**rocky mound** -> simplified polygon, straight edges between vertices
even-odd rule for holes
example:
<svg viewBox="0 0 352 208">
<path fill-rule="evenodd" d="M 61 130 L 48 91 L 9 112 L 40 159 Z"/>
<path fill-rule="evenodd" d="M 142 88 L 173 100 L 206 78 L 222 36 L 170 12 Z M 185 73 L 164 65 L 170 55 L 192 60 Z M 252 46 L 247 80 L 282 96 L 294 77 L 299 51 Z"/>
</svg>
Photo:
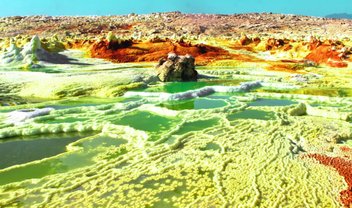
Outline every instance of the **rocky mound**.
<svg viewBox="0 0 352 208">
<path fill-rule="evenodd" d="M 311 39 L 309 43 L 309 48 L 311 51 L 306 58 L 308 60 L 315 62 L 319 64 L 326 64 L 332 67 L 340 67 L 338 68 L 346 67 L 349 65 L 346 61 L 349 56 L 352 52 L 351 48 L 347 47 L 340 41 L 327 40 L 325 41 L 324 42 L 314 37 L 311 37 Z"/>
<path fill-rule="evenodd" d="M 162 58 L 161 60 L 160 58 L 158 65 L 156 66 L 157 74 L 157 75 L 161 81 L 165 82 L 172 81 L 196 81 L 198 73 L 195 69 L 195 61 L 194 57 L 190 55 L 180 56 L 179 56 L 174 53 L 169 53 L 167 59 Z"/>
</svg>

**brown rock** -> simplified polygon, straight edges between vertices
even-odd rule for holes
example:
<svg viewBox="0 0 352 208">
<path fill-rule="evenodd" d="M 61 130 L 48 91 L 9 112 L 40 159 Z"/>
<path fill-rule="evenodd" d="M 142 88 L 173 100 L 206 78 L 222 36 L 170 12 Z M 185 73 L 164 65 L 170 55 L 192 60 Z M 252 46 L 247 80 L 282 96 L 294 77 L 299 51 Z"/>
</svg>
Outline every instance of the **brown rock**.
<svg viewBox="0 0 352 208">
<path fill-rule="evenodd" d="M 279 48 L 285 45 L 285 41 L 281 39 L 269 38 L 267 41 L 266 46 L 266 50 L 271 50 Z"/>
<path fill-rule="evenodd" d="M 248 38 L 245 34 L 242 34 L 240 40 L 239 39 L 239 44 L 243 46 L 248 45 L 251 43 L 252 43 L 252 39 Z"/>
<path fill-rule="evenodd" d="M 169 53 L 167 59 L 164 58 L 160 59 L 158 64 L 157 67 L 156 65 L 157 75 L 161 81 L 165 82 L 172 81 L 196 81 L 198 73 L 195 69 L 195 59 L 191 55 L 179 56 L 174 53 Z"/>
<path fill-rule="evenodd" d="M 262 40 L 258 37 L 254 37 L 252 40 L 257 46 L 261 41 Z"/>
</svg>

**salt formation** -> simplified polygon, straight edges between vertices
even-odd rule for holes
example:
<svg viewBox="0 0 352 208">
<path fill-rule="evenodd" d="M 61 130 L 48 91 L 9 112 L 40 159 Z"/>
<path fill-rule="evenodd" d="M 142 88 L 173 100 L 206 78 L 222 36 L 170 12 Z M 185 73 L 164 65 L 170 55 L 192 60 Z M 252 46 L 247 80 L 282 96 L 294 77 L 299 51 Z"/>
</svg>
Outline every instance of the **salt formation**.
<svg viewBox="0 0 352 208">
<path fill-rule="evenodd" d="M 12 43 L 5 53 L 0 54 L 0 60 L 2 65 L 9 65 L 14 66 L 19 65 L 25 68 L 35 68 L 42 67 L 43 62 L 52 63 L 67 63 L 68 59 L 65 57 L 56 53 L 51 53 L 42 47 L 42 43 L 36 34 L 28 43 L 23 46 L 23 48 L 18 48 L 15 43 Z M 53 50 L 52 46 L 48 45 L 47 47 L 51 48 Z"/>
<path fill-rule="evenodd" d="M 243 109 L 234 102 L 230 107 L 216 111 L 209 110 L 193 111 L 184 110 L 177 113 L 166 113 L 152 102 L 156 109 L 147 108 L 139 101 L 132 101 L 125 103 L 117 103 L 78 107 L 70 106 L 66 109 L 52 111 L 49 115 L 45 115 L 29 120 L 20 126 L 3 128 L 0 132 L 3 137 L 77 131 L 81 132 L 88 131 L 92 132 L 92 136 L 81 139 L 67 146 L 67 152 L 48 158 L 0 170 L 0 206 L 20 206 L 20 201 L 25 201 L 32 206 L 60 207 L 65 206 L 88 206 L 93 203 L 102 207 L 174 207 L 221 207 L 225 206 L 234 207 L 239 204 L 250 207 L 270 207 L 273 203 L 285 207 L 317 207 L 321 206 L 332 207 L 340 207 L 337 189 L 343 190 L 345 186 L 343 178 L 331 169 L 323 168 L 317 164 L 297 156 L 297 147 L 302 153 L 318 148 L 329 149 L 339 141 L 351 135 L 350 124 L 341 120 L 333 121 L 323 117 L 307 116 L 295 117 L 277 107 L 257 107 L 257 112 L 268 110 L 280 115 L 271 120 L 244 119 L 232 120 L 228 118 Z M 30 170 L 41 170 L 23 174 L 19 174 Z M 152 141 L 149 135 L 158 135 Z M 283 118 L 289 121 L 283 126 Z M 328 141 L 332 136 L 335 141 Z"/>
<path fill-rule="evenodd" d="M 158 65 L 156 66 L 157 74 L 157 75 L 161 81 L 165 82 L 170 81 L 192 81 L 197 80 L 197 76 L 198 74 L 196 70 L 195 69 L 195 64 L 194 66 L 195 58 L 190 55 L 183 56 L 179 56 L 174 53 L 169 53 L 167 59 L 160 59 Z"/>
<path fill-rule="evenodd" d="M 34 36 L 29 43 L 25 44 L 23 48 L 18 48 L 13 42 L 11 45 L 5 53 L 0 56 L 0 61 L 1 59 L 2 64 L 23 64 L 26 66 L 34 67 L 39 66 L 35 64 L 38 62 L 38 53 L 45 49 L 42 49 L 40 40 L 38 36 Z"/>
<path fill-rule="evenodd" d="M 19 124 L 27 120 L 28 119 L 34 118 L 40 116 L 46 115 L 50 113 L 55 108 L 44 108 L 42 109 L 25 109 L 12 112 L 10 112 L 6 121 L 6 123 L 13 124 Z"/>
<path fill-rule="evenodd" d="M 8 48 L 6 53 L 0 55 L 1 64 L 7 64 L 21 61 L 23 58 L 23 57 L 20 52 L 20 49 L 13 43 L 12 42 L 9 48 Z"/>
<path fill-rule="evenodd" d="M 256 88 L 263 86 L 262 85 L 260 81 L 256 81 L 252 82 L 249 82 L 243 83 L 239 86 L 211 86 L 205 87 L 195 90 L 191 90 L 184 92 L 176 93 L 172 94 L 168 93 L 164 93 L 142 92 L 137 92 L 129 91 L 124 94 L 125 97 L 132 97 L 136 96 L 147 97 L 151 97 L 158 98 L 163 101 L 173 101 L 190 99 L 194 98 L 207 96 L 217 92 L 222 93 L 248 92 L 250 90 Z"/>
</svg>

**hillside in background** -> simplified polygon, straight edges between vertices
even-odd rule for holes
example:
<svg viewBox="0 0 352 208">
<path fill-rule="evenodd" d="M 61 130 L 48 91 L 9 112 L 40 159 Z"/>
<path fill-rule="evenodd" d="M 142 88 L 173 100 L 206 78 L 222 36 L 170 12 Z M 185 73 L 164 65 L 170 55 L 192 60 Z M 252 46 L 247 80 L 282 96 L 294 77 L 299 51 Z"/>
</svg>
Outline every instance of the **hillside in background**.
<svg viewBox="0 0 352 208">
<path fill-rule="evenodd" d="M 334 13 L 336 14 L 332 14 L 325 16 L 328 18 L 344 19 L 352 19 L 352 14 L 344 13 Z"/>
</svg>

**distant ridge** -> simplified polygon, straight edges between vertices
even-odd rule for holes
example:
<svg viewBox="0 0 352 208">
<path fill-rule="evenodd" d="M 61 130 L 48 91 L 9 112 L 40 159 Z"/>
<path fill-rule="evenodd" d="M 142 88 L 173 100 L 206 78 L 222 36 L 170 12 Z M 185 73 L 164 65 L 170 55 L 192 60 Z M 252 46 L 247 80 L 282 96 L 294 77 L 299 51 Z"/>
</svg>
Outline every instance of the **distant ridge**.
<svg viewBox="0 0 352 208">
<path fill-rule="evenodd" d="M 328 18 L 343 19 L 352 19 L 352 14 L 344 13 L 335 13 L 337 14 L 332 14 L 325 16 Z"/>
</svg>

